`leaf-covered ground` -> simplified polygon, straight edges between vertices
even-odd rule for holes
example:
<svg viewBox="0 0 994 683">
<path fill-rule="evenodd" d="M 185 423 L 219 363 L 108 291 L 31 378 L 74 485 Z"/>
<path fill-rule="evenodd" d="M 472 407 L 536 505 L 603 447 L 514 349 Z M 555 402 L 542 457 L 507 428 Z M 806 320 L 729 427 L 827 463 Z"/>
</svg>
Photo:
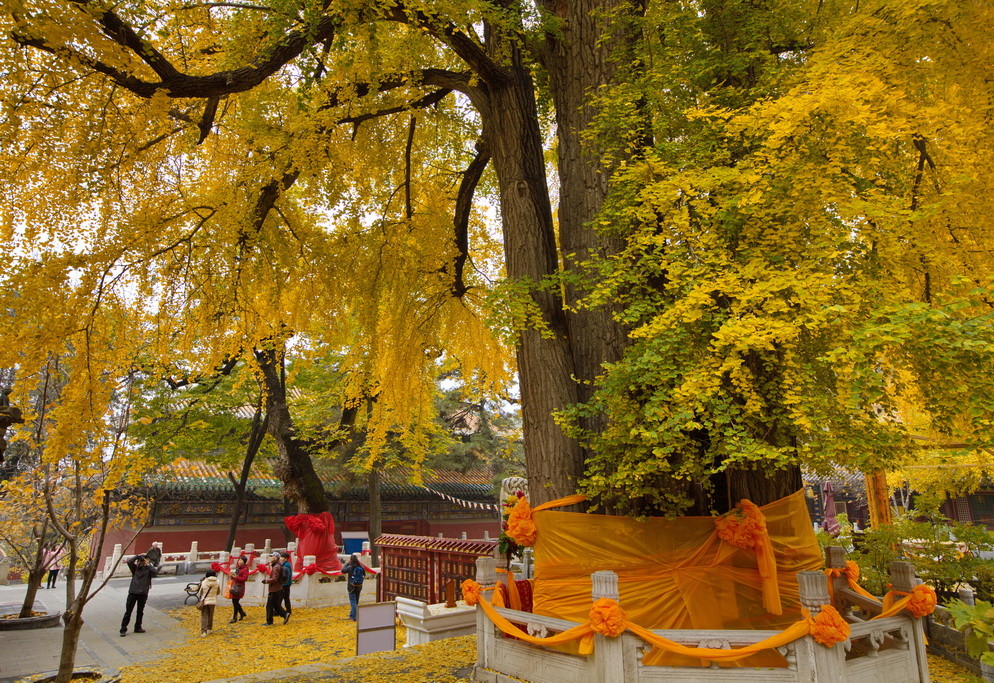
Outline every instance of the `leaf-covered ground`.
<svg viewBox="0 0 994 683">
<path fill-rule="evenodd" d="M 174 612 L 187 635 L 183 644 L 164 652 L 159 659 L 144 665 L 127 667 L 123 671 L 123 683 L 195 683 L 250 674 L 264 674 L 310 664 L 335 665 L 332 669 L 302 675 L 292 680 L 380 681 L 423 683 L 466 680 L 464 676 L 475 660 L 475 636 L 467 636 L 395 651 L 355 657 L 355 626 L 347 617 L 348 607 L 341 606 L 319 609 L 296 608 L 288 625 L 264 626 L 263 609 L 248 608 L 249 618 L 236 624 L 227 624 L 230 613 L 227 608 L 216 615 L 214 632 L 206 638 L 200 638 L 199 612 L 191 608 Z M 928 655 L 931 680 L 936 683 L 958 683 L 971 680 L 967 671 L 939 657 Z M 403 627 L 398 627 L 397 640 L 401 646 L 405 637 Z"/>
<path fill-rule="evenodd" d="M 928 660 L 930 678 L 933 683 L 958 683 L 977 680 L 976 677 L 972 677 L 967 670 L 947 660 L 929 653 Z"/>
<path fill-rule="evenodd" d="M 475 638 L 471 636 L 446 640 L 423 646 L 355 658 L 355 624 L 347 619 L 348 606 L 317 609 L 295 608 L 291 620 L 285 626 L 278 617 L 274 626 L 264 626 L 264 610 L 247 606 L 248 619 L 229 625 L 230 607 L 215 615 L 215 630 L 206 638 L 200 638 L 199 611 L 189 608 L 174 612 L 187 636 L 183 644 L 165 651 L 160 658 L 143 665 L 126 667 L 122 671 L 124 683 L 195 683 L 250 674 L 262 674 L 310 664 L 329 664 L 348 658 L 335 672 L 294 680 L 350 680 L 353 673 L 357 681 L 465 681 L 456 672 L 472 665 L 475 660 Z M 402 646 L 406 636 L 403 627 L 397 626 L 398 647 Z"/>
</svg>

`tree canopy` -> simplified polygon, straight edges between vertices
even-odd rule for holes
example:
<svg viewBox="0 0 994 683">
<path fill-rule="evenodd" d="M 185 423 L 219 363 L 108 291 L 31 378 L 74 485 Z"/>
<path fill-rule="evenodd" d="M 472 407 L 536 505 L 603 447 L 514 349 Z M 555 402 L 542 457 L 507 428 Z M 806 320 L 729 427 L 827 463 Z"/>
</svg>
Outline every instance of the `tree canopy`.
<svg viewBox="0 0 994 683">
<path fill-rule="evenodd" d="M 2 234 L 13 258 L 0 279 L 11 327 L 0 331 L 0 364 L 36 373 L 53 350 L 70 344 L 86 362 L 87 379 L 66 395 L 75 410 L 99 420 L 106 378 L 134 370 L 177 378 L 207 377 L 234 358 L 254 355 L 273 409 L 285 404 L 284 348 L 298 336 L 343 356 L 343 411 L 369 406 L 372 449 L 398 434 L 415 451 L 430 438 L 439 368 L 457 368 L 480 396 L 501 394 L 518 370 L 527 468 L 537 503 L 584 488 L 598 504 L 629 513 L 721 510 L 742 496 L 764 503 L 800 487 L 799 461 L 892 466 L 907 454 L 911 431 L 900 407 L 907 401 L 935 430 L 973 440 L 991 427 L 990 249 L 983 218 L 990 214 L 990 88 L 984 70 L 991 49 L 983 32 L 992 10 L 981 2 L 673 2 L 598 0 L 568 2 L 329 0 L 264 4 L 21 0 L 6 3 L 0 44 Z M 302 476 L 294 422 L 285 414 L 268 427 L 284 438 L 285 479 Z M 491 207 L 499 211 L 500 231 L 487 220 Z"/>
</svg>

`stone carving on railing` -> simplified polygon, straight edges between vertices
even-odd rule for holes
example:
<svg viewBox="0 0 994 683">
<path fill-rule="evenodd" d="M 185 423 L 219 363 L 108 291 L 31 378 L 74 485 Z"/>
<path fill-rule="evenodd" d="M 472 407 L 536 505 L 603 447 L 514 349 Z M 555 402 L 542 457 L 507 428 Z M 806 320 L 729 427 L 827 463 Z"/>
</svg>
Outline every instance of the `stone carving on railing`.
<svg viewBox="0 0 994 683">
<path fill-rule="evenodd" d="M 545 683 L 571 683 L 578 680 L 593 683 L 630 683 L 671 678 L 680 680 L 736 682 L 741 680 L 814 681 L 848 681 L 852 683 L 887 680 L 928 682 L 928 673 L 921 619 L 904 612 L 873 621 L 869 618 L 882 611 L 879 602 L 852 591 L 844 577 L 834 579 L 833 593 L 830 598 L 828 578 L 822 571 L 798 572 L 798 593 L 801 604 L 813 618 L 830 602 L 838 609 L 850 603 L 859 609 L 861 616 L 850 616 L 850 638 L 827 648 L 808 634 L 775 649 L 785 658 L 785 668 L 776 669 L 670 666 L 646 666 L 642 655 L 652 647 L 628 630 L 616 638 L 595 634 L 593 652 L 585 657 L 543 648 L 503 634 L 485 615 L 482 609 L 477 610 L 477 665 L 473 673 L 476 680 L 490 683 L 505 680 L 507 676 Z M 657 630 L 655 634 L 690 647 L 733 649 L 762 641 L 775 633 L 766 630 Z M 528 635 L 545 638 L 575 626 L 573 622 L 501 608 L 495 608 L 508 622 L 525 624 Z M 618 578 L 612 571 L 591 574 L 591 598 L 618 598 Z M 895 590 L 909 592 L 918 581 L 909 563 L 893 563 L 890 568 L 892 584 Z M 478 560 L 477 580 L 484 586 L 492 585 L 492 557 Z M 827 564 L 831 567 L 845 568 L 845 554 L 829 551 Z"/>
</svg>

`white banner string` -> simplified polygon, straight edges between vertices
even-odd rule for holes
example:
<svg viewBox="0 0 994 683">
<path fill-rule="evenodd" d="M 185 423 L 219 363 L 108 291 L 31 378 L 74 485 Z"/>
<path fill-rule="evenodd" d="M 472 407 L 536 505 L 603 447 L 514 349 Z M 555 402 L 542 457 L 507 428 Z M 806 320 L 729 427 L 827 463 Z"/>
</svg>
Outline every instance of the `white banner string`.
<svg viewBox="0 0 994 683">
<path fill-rule="evenodd" d="M 448 501 L 466 508 L 481 510 L 491 510 L 499 516 L 501 511 L 499 505 L 482 503 L 474 501 L 470 501 L 459 499 L 444 493 L 437 491 L 423 485 L 424 489 Z"/>
</svg>

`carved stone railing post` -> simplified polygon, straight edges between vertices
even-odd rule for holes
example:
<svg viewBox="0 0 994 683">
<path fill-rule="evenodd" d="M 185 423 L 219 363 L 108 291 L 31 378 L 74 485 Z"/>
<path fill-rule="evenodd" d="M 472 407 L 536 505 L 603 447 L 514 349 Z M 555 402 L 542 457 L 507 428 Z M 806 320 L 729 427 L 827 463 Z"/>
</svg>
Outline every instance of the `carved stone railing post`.
<svg viewBox="0 0 994 683">
<path fill-rule="evenodd" d="M 592 597 L 594 601 L 602 598 L 606 598 L 617 601 L 620 599 L 617 574 L 612 571 L 598 571 L 591 574 L 592 590 Z"/>
<path fill-rule="evenodd" d="M 813 618 L 821 611 L 822 606 L 829 603 L 829 598 L 827 578 L 823 573 L 816 571 L 802 571 L 797 574 L 798 580 L 799 596 L 802 607 L 808 610 Z"/>
<path fill-rule="evenodd" d="M 833 594 L 832 605 L 844 616 L 849 616 L 851 612 L 852 606 L 844 599 L 843 594 L 839 589 L 848 588 L 848 582 L 844 577 L 840 576 L 828 579 L 832 582 Z M 826 567 L 834 569 L 844 569 L 846 566 L 846 552 L 844 548 L 837 546 L 830 546 L 825 548 Z"/>
<path fill-rule="evenodd" d="M 496 559 L 491 556 L 481 556 L 476 559 L 476 581 L 484 587 L 491 587 L 497 582 L 496 567 Z"/>
<path fill-rule="evenodd" d="M 477 667 L 486 668 L 493 660 L 493 653 L 495 646 L 495 628 L 479 606 L 476 611 L 477 637 Z M 476 581 L 485 588 L 482 592 L 484 597 L 489 600 L 492 598 L 493 590 L 485 590 L 497 583 L 496 565 L 497 561 L 495 556 L 481 556 L 476 559 Z"/>
<path fill-rule="evenodd" d="M 810 654 L 808 661 L 813 663 L 812 681 L 846 681 L 845 661 L 846 643 L 841 643 L 829 648 L 818 643 L 810 636 L 804 636 L 804 647 Z M 800 602 L 803 609 L 807 610 L 813 618 L 817 616 L 824 605 L 829 604 L 828 579 L 824 573 L 816 571 L 802 571 L 797 573 Z"/>
<path fill-rule="evenodd" d="M 910 646 L 914 651 L 918 665 L 919 681 L 929 681 L 926 654 L 926 648 L 923 619 L 907 615 L 912 625 L 912 636 Z M 892 589 L 902 593 L 909 593 L 920 582 L 916 577 L 914 567 L 910 562 L 898 561 L 890 563 L 888 568 L 890 573 Z"/>
<path fill-rule="evenodd" d="M 116 573 L 120 570 L 123 564 L 122 560 L 123 552 L 123 548 L 122 544 L 114 544 L 110 562 L 108 566 L 108 571 Z"/>
<path fill-rule="evenodd" d="M 624 635 L 617 637 L 611 637 L 600 634 L 596 634 L 594 638 L 594 651 L 592 655 L 596 681 L 603 683 L 614 683 L 625 679 L 625 673 L 624 651 L 622 639 Z M 591 595 L 593 601 L 603 598 L 619 601 L 620 597 L 617 574 L 612 571 L 598 571 L 591 574 L 591 582 L 592 586 Z"/>
<path fill-rule="evenodd" d="M 270 538 L 265 539 L 264 548 L 263 554 L 267 557 L 271 556 L 272 550 L 272 544 Z"/>
<path fill-rule="evenodd" d="M 973 590 L 969 588 L 958 588 L 958 596 L 960 600 L 966 604 L 971 606 L 975 605 L 975 595 Z"/>
<path fill-rule="evenodd" d="M 914 567 L 910 562 L 902 561 L 896 561 L 889 564 L 888 568 L 891 579 L 891 583 L 893 590 L 903 592 L 910 592 L 917 583 Z"/>
</svg>

